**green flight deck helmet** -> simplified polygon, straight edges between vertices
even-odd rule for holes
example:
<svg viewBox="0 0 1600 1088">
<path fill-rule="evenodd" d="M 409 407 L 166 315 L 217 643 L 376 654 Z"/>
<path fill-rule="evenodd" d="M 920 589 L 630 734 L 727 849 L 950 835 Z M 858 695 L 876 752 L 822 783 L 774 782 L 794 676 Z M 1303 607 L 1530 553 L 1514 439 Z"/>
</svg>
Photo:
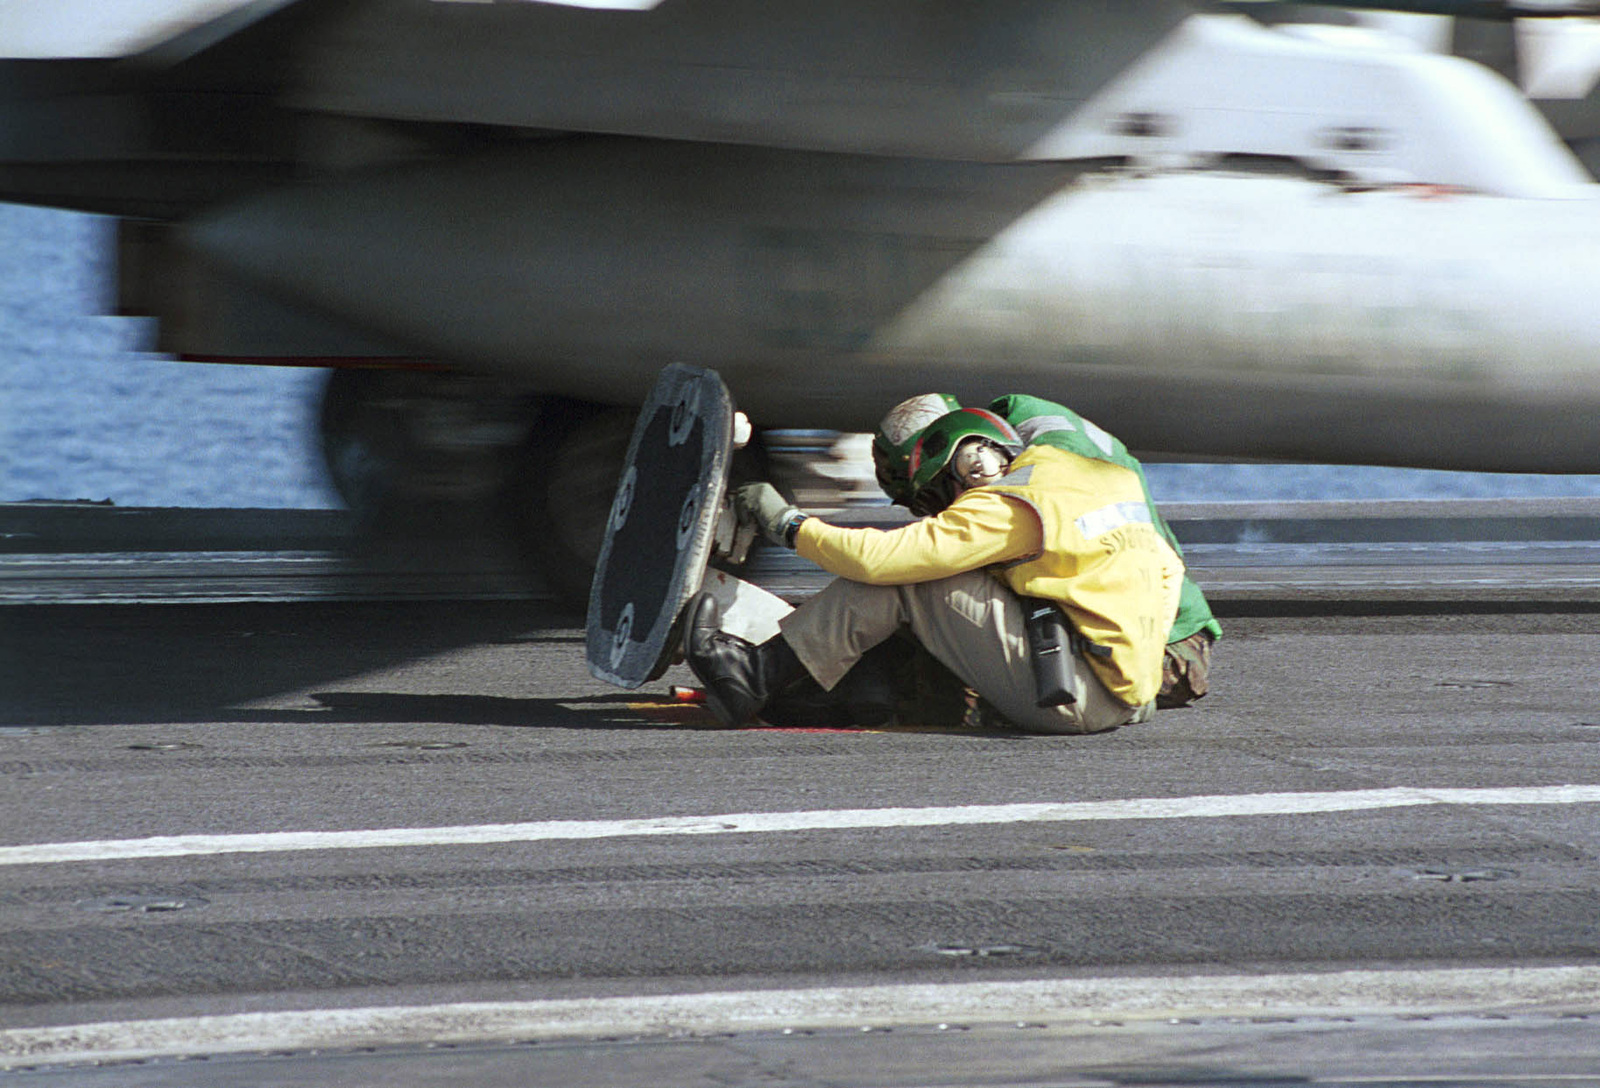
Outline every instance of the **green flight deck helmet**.
<svg viewBox="0 0 1600 1088">
<path fill-rule="evenodd" d="M 872 450 L 877 482 L 894 505 L 908 506 L 912 497 L 909 466 L 910 454 L 923 428 L 945 414 L 961 407 L 955 396 L 942 393 L 930 393 L 912 397 L 897 404 L 885 415 L 873 437 Z"/>
<path fill-rule="evenodd" d="M 946 414 L 926 426 L 914 442 L 908 463 L 912 496 L 909 505 L 914 513 L 927 514 L 936 513 L 950 504 L 961 491 L 959 483 L 948 469 L 959 448 L 968 438 L 978 438 L 999 448 L 1007 462 L 1021 454 L 1025 444 L 1014 427 L 1001 416 L 987 409 L 962 408 Z"/>
</svg>

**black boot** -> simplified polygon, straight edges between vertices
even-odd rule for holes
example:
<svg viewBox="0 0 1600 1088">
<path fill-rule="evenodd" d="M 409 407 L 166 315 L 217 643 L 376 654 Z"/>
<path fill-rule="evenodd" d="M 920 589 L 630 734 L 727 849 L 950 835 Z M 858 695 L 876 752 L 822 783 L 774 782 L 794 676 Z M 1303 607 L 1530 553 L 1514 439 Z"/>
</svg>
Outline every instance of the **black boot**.
<svg viewBox="0 0 1600 1088">
<path fill-rule="evenodd" d="M 835 690 L 843 702 L 846 713 L 852 723 L 864 727 L 881 727 L 893 724 L 897 718 L 896 673 L 902 662 L 902 640 L 892 638 L 868 650 L 839 683 Z"/>
<path fill-rule="evenodd" d="M 825 691 L 811 677 L 806 677 L 770 697 L 761 714 L 763 720 L 775 725 L 826 728 L 861 727 L 876 728 L 895 724 L 902 704 L 914 699 L 916 692 L 908 672 L 917 647 L 906 639 L 892 638 L 867 651 L 831 691 Z"/>
<path fill-rule="evenodd" d="M 686 663 L 706 687 L 707 704 L 724 726 L 736 726 L 755 719 L 769 698 L 783 688 L 807 674 L 805 668 L 780 634 L 756 645 L 720 630 L 720 609 L 713 595 L 704 592 L 690 602 L 685 637 Z"/>
</svg>

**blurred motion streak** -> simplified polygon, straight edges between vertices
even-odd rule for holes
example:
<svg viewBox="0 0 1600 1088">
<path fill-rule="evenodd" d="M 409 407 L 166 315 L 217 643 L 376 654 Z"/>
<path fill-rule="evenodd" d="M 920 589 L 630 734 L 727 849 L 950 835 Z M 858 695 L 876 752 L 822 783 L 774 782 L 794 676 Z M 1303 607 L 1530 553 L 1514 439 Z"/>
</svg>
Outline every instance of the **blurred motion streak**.
<svg viewBox="0 0 1600 1088">
<path fill-rule="evenodd" d="M 1341 17 L 1263 2 L 1205 15 L 1176 0 L 1076 4 L 1045 0 L 746 3 L 740 0 L 571 5 L 431 0 L 197 0 L 93 5 L 8 3 L 0 19 L 0 198 L 118 217 L 120 312 L 160 318 L 160 349 L 188 359 L 329 367 L 321 420 L 325 461 L 344 499 L 374 525 L 471 510 L 480 524 L 509 525 L 543 567 L 585 579 L 637 402 L 666 363 L 716 367 L 757 426 L 869 430 L 887 403 L 935 387 L 972 401 L 1019 389 L 1066 401 L 1143 451 L 1536 473 L 1600 471 L 1600 190 L 1583 164 L 1600 130 L 1591 104 L 1600 58 L 1596 24 L 1589 4 L 1398 3 Z"/>
</svg>

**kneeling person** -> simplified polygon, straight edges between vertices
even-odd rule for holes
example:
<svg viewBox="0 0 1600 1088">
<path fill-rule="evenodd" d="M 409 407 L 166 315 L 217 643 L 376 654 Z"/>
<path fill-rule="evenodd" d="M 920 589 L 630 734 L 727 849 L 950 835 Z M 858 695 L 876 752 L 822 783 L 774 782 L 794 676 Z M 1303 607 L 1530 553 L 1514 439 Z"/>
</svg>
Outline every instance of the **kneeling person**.
<svg viewBox="0 0 1600 1088">
<path fill-rule="evenodd" d="M 1110 461 L 1138 474 L 1154 526 L 1182 560 L 1183 549 L 1156 506 L 1140 464 L 1121 441 L 1064 405 L 1025 394 L 1006 394 L 988 403 L 988 410 L 1006 419 L 1027 445 L 1046 444 L 1093 459 Z M 1166 708 L 1187 706 L 1207 694 L 1211 649 L 1222 632 L 1200 587 L 1185 575 L 1178 611 L 1166 643 L 1163 686 L 1156 705 Z M 949 394 L 924 394 L 900 402 L 886 414 L 873 437 L 872 454 L 878 483 L 893 504 L 903 506 L 919 516 L 927 514 L 912 487 L 908 461 L 924 426 L 961 405 Z"/>
<path fill-rule="evenodd" d="M 687 662 L 707 687 L 709 704 L 727 725 L 752 720 L 773 695 L 807 674 L 825 689 L 832 689 L 862 656 L 903 628 L 1018 728 L 1051 733 L 1093 732 L 1148 718 L 1161 685 L 1165 635 L 1173 623 L 1183 577 L 1183 563 L 1151 523 L 1139 477 L 1120 466 L 1044 445 L 1026 448 L 1006 420 L 982 409 L 959 409 L 927 426 L 912 453 L 912 483 L 932 516 L 891 531 L 842 528 L 805 515 L 766 484 L 747 485 L 735 497 L 742 516 L 759 524 L 765 534 L 839 577 L 783 620 L 780 635 L 756 647 L 719 631 L 716 602 L 704 595 L 692 603 L 686 642 Z M 1072 657 L 1070 705 L 1038 707 L 1021 597 L 1044 598 L 1061 608 L 1087 651 Z"/>
</svg>

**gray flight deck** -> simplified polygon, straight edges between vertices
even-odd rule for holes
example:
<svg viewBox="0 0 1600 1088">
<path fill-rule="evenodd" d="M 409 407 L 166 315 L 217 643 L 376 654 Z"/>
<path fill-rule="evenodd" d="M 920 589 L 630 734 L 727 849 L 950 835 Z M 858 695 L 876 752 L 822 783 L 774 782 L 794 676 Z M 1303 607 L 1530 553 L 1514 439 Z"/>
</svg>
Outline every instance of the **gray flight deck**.
<svg viewBox="0 0 1600 1088">
<path fill-rule="evenodd" d="M 0 503 L 0 604 L 380 600 L 542 599 L 543 588 L 506 548 L 482 536 L 442 536 L 396 548 L 364 548 L 348 515 L 334 510 L 226 510 L 121 508 L 98 503 Z M 1192 573 L 1214 602 L 1229 602 L 1234 610 L 1363 606 L 1380 602 L 1407 609 L 1454 603 L 1464 607 L 1600 602 L 1600 498 L 1172 504 L 1162 506 L 1185 550 Z M 818 590 L 827 576 L 806 562 L 759 545 L 745 575 L 795 602 Z M 905 519 L 895 507 L 851 506 L 829 516 L 849 524 L 892 527 Z"/>
<path fill-rule="evenodd" d="M 348 531 L 336 512 L 156 512 L 32 504 L 0 508 L 0 1084 L 181 1088 L 292 1084 L 659 1085 L 1600 1084 L 1600 530 L 1600 503 L 1574 502 L 1169 507 L 1225 627 L 1209 698 L 1144 725 L 1079 739 L 936 731 L 715 730 L 701 710 L 670 701 L 683 669 L 634 694 L 588 677 L 579 622 L 488 552 L 435 551 L 430 564 L 338 550 Z M 5 854 L 13 846 L 292 832 L 509 828 L 500 838 L 91 859 Z M 797 598 L 821 583 L 789 556 L 763 555 L 758 579 Z M 1055 813 L 968 823 L 946 815 L 1009 805 L 1062 805 Z M 333 1014 L 352 1017 L 337 1031 L 236 1014 Z M 840 825 L 761 830 L 754 822 L 842 813 Z M 715 833 L 662 835 L 627 830 L 698 817 Z M 261 1025 L 251 1044 L 216 1042 L 220 1025 Z M 914 814 L 900 825 L 860 817 L 891 810 Z"/>
</svg>

